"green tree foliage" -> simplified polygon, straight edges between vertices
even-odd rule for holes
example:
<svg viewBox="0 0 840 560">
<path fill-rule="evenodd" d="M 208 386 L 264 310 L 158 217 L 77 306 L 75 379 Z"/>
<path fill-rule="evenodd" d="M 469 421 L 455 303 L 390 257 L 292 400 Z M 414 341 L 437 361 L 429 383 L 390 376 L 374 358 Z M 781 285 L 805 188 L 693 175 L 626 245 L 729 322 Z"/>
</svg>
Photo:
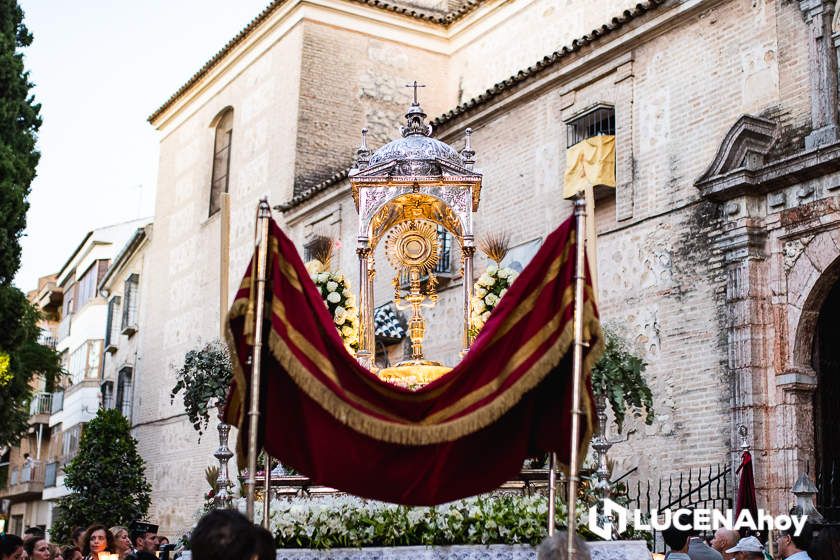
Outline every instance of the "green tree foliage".
<svg viewBox="0 0 840 560">
<path fill-rule="evenodd" d="M 109 527 L 114 525 L 127 526 L 133 521 L 144 518 L 150 504 L 150 486 L 145 477 L 145 465 L 137 451 L 137 443 L 130 433 L 130 423 L 117 409 L 100 409 L 96 417 L 85 426 L 77 455 L 65 468 L 65 484 L 73 492 L 60 500 L 51 533 L 54 542 L 67 542 L 74 526 L 86 527 L 99 521 Z"/>
<path fill-rule="evenodd" d="M 615 416 L 615 421 L 620 433 L 628 407 L 638 418 L 644 411 L 644 422 L 651 425 L 655 416 L 651 391 L 643 375 L 647 364 L 632 352 L 625 341 L 611 329 L 605 327 L 606 344 L 604 352 L 592 370 L 592 386 L 595 394 L 605 396 Z"/>
<path fill-rule="evenodd" d="M 20 265 L 21 248 L 19 241 L 26 225 L 27 199 L 40 155 L 35 147 L 37 131 L 41 124 L 40 107 L 30 93 L 31 84 L 28 73 L 25 69 L 21 49 L 31 44 L 32 36 L 23 23 L 23 13 L 15 0 L 0 0 L 0 357 L 3 361 L 0 371 L 0 444 L 16 443 L 27 426 L 28 402 L 31 395 L 30 382 L 36 373 L 45 374 L 49 387 L 60 371 L 58 357 L 55 352 L 38 344 L 38 313 L 20 290 L 12 286 L 11 282 Z"/>
</svg>

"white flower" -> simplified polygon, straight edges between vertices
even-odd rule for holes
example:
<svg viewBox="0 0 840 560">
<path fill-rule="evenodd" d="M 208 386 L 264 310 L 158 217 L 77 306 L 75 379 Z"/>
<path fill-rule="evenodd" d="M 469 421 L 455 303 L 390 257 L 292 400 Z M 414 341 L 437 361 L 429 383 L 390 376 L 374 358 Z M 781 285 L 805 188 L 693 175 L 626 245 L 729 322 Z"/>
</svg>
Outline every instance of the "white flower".
<svg viewBox="0 0 840 560">
<path fill-rule="evenodd" d="M 322 272 L 324 268 L 322 263 L 318 259 L 312 260 L 306 263 L 305 267 L 308 273 L 313 277 Z"/>
<path fill-rule="evenodd" d="M 343 273 L 338 272 L 338 273 L 333 274 L 332 277 L 335 281 L 340 283 L 344 282 L 344 278 Z"/>
<path fill-rule="evenodd" d="M 338 286 L 337 282 L 331 281 L 326 282 L 326 287 L 329 292 L 335 292 L 338 287 Z"/>
<path fill-rule="evenodd" d="M 346 297 L 345 303 L 348 308 L 355 308 L 356 304 L 356 300 L 354 295 L 352 293 L 348 296 L 345 292 L 345 299 Z"/>
<path fill-rule="evenodd" d="M 498 270 L 497 275 L 498 278 L 503 279 L 507 278 L 512 271 L 511 269 L 507 268 L 502 268 Z"/>
<path fill-rule="evenodd" d="M 516 278 L 518 277 L 519 273 L 513 270 L 511 270 L 508 279 L 509 285 L 513 283 Z"/>
<path fill-rule="evenodd" d="M 486 289 L 485 289 L 481 287 L 477 287 L 475 291 L 475 295 L 479 298 L 484 298 L 484 297 L 487 293 Z"/>
<path fill-rule="evenodd" d="M 333 303 L 339 303 L 341 300 L 341 295 L 335 292 L 330 292 L 327 296 L 326 298 L 328 302 Z"/>
<path fill-rule="evenodd" d="M 471 305 L 473 312 L 481 313 L 486 309 L 484 300 L 480 298 L 474 297 L 471 301 Z"/>
<path fill-rule="evenodd" d="M 492 276 L 496 274 L 498 270 L 498 269 L 497 265 L 492 264 L 487 267 L 486 272 L 487 274 Z"/>
<path fill-rule="evenodd" d="M 353 296 L 353 292 L 348 288 L 346 286 L 342 293 L 342 295 L 346 298 Z"/>
<path fill-rule="evenodd" d="M 488 274 L 484 273 L 478 278 L 477 283 L 481 286 L 491 286 L 493 282 L 493 280 Z"/>
<path fill-rule="evenodd" d="M 345 322 L 346 316 L 346 310 L 340 306 L 335 309 L 334 315 L 334 321 L 336 325 L 341 326 Z"/>
<path fill-rule="evenodd" d="M 489 308 L 490 307 L 494 306 L 498 303 L 499 299 L 495 294 L 491 293 L 484 298 L 484 300 Z"/>
<path fill-rule="evenodd" d="M 354 333 L 354 329 L 350 326 L 344 325 L 341 330 L 344 337 L 351 337 Z"/>
<path fill-rule="evenodd" d="M 328 281 L 329 279 L 329 273 L 325 272 L 322 272 L 317 275 L 317 283 L 324 283 Z"/>
<path fill-rule="evenodd" d="M 484 322 L 486 323 L 490 316 L 490 311 L 485 311 L 482 315 L 481 317 Z"/>
<path fill-rule="evenodd" d="M 503 298 L 506 293 L 507 293 L 508 289 L 506 288 L 502 290 L 499 295 L 499 299 Z"/>
</svg>

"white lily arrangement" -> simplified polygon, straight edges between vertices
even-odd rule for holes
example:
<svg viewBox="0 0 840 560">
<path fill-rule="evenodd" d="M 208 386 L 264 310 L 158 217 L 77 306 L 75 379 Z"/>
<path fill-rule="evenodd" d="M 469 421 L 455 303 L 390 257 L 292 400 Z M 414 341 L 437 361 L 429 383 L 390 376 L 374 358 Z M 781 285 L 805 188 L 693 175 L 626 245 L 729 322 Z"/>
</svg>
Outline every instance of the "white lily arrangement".
<svg viewBox="0 0 840 560">
<path fill-rule="evenodd" d="M 516 271 L 507 267 L 501 268 L 492 263 L 475 283 L 473 289 L 473 296 L 471 300 L 471 329 L 474 337 L 481 330 L 500 301 L 504 296 L 518 275 Z"/>
<path fill-rule="evenodd" d="M 341 272 L 324 271 L 319 261 L 310 261 L 306 266 L 312 279 L 319 291 L 349 352 L 353 352 L 358 349 L 359 341 L 359 313 L 356 303 L 355 295 L 351 291 L 349 282 Z"/>
</svg>

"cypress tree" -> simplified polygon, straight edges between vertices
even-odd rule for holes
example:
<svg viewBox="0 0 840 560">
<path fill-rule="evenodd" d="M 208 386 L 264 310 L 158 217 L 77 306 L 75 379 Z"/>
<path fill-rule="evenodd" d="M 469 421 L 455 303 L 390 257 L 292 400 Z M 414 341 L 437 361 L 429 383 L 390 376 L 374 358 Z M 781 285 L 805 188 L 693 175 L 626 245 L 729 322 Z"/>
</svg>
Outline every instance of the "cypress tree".
<svg viewBox="0 0 840 560">
<path fill-rule="evenodd" d="M 59 500 L 51 532 L 53 542 L 67 542 L 74 527 L 86 527 L 94 523 L 101 523 L 109 527 L 117 525 L 127 526 L 133 521 L 143 519 L 148 511 L 151 488 L 145 477 L 145 465 L 137 450 L 137 443 L 130 433 L 130 423 L 117 409 L 100 409 L 95 417 L 85 427 L 80 441 L 78 454 L 65 468 L 65 486 L 73 492 Z"/>
<path fill-rule="evenodd" d="M 20 265 L 21 249 L 19 240 L 26 226 L 27 199 L 40 155 L 36 148 L 37 131 L 41 124 L 40 107 L 30 92 L 32 85 L 25 67 L 21 50 L 32 43 L 33 38 L 23 22 L 23 12 L 15 0 L 0 0 L 0 444 L 16 443 L 27 427 L 28 402 L 31 395 L 30 382 L 35 374 L 45 375 L 49 387 L 60 372 L 59 360 L 55 352 L 39 344 L 38 312 L 28 301 L 23 293 L 11 284 Z"/>
</svg>

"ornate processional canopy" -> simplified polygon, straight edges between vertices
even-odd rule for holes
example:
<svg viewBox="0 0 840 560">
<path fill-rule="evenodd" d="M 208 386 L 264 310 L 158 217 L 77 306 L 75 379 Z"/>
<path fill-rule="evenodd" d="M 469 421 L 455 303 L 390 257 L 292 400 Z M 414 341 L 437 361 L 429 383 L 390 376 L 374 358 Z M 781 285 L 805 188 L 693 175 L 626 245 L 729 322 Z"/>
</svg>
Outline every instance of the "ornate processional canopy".
<svg viewBox="0 0 840 560">
<path fill-rule="evenodd" d="M 473 169 L 475 153 L 471 145 L 471 129 L 466 130 L 465 147 L 459 152 L 447 144 L 431 137 L 432 128 L 425 120 L 427 116 L 417 100 L 417 88 L 422 86 L 415 81 L 410 87 L 414 87 L 414 99 L 405 115 L 406 123 L 400 127 L 401 137 L 372 152 L 367 146 L 366 129 L 362 129 L 362 140 L 354 167 L 349 174 L 353 197 L 359 216 L 357 253 L 359 257 L 361 328 L 359 360 L 368 367 L 374 368 L 371 352 L 374 346 L 372 319 L 374 302 L 372 281 L 374 273 L 373 250 L 388 235 L 388 259 L 397 271 L 394 283 L 396 304 L 403 298 L 412 308 L 409 329 L 412 346 L 412 365 L 434 364 L 423 359 L 422 345 L 425 327 L 420 307 L 434 304 L 437 299 L 436 280 L 433 271 L 439 249 L 435 233 L 436 226 L 444 227 L 457 240 L 462 252 L 464 267 L 464 351 L 470 346 L 469 323 L 474 246 L 473 215 L 479 204 L 482 175 Z M 407 292 L 402 295 L 400 275 L 408 279 Z M 420 281 L 428 277 L 425 288 Z"/>
</svg>

